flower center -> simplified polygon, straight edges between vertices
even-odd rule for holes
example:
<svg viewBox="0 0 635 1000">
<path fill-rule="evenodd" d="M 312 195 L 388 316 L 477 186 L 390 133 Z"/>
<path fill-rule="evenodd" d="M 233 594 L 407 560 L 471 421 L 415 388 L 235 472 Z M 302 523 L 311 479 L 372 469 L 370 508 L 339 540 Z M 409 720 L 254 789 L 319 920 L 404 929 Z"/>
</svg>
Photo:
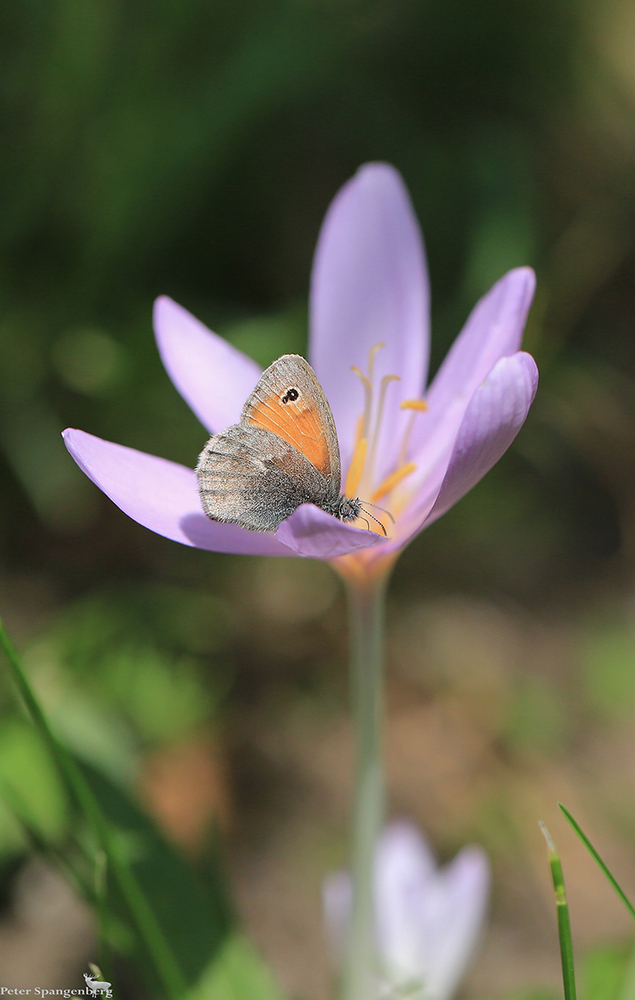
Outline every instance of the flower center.
<svg viewBox="0 0 635 1000">
<path fill-rule="evenodd" d="M 379 343 L 370 348 L 366 375 L 354 365 L 352 369 L 361 381 L 364 392 L 364 408 L 357 421 L 355 446 L 345 483 L 345 494 L 350 497 L 359 496 L 368 498 L 371 503 L 385 502 L 394 517 L 409 499 L 404 491 L 396 489 L 416 470 L 416 463 L 407 460 L 409 441 L 417 415 L 427 410 L 428 406 L 424 398 L 401 401 L 401 409 L 412 411 L 395 453 L 394 469 L 377 483 L 377 450 L 385 407 L 386 394 L 390 383 L 399 380 L 399 376 L 387 374 L 377 382 L 374 373 L 375 354 L 385 345 Z"/>
</svg>

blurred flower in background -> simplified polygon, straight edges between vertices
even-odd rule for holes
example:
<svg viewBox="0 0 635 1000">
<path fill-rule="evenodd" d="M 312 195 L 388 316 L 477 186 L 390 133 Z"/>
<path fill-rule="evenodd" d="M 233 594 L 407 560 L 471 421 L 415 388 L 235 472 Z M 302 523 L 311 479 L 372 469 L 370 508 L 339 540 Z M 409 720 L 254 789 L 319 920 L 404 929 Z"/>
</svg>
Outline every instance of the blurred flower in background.
<svg viewBox="0 0 635 1000">
<path fill-rule="evenodd" d="M 477 846 L 464 847 L 446 867 L 439 868 L 428 844 L 415 826 L 404 820 L 392 824 L 385 830 L 377 846 L 375 870 L 375 898 L 377 955 L 380 977 L 377 989 L 377 1000 L 404 995 L 415 1000 L 448 1000 L 454 993 L 469 961 L 483 924 L 490 882 L 489 864 L 485 852 Z M 327 931 L 337 961 L 343 958 L 352 900 L 351 878 L 345 871 L 328 876 L 323 885 L 323 899 Z"/>
</svg>

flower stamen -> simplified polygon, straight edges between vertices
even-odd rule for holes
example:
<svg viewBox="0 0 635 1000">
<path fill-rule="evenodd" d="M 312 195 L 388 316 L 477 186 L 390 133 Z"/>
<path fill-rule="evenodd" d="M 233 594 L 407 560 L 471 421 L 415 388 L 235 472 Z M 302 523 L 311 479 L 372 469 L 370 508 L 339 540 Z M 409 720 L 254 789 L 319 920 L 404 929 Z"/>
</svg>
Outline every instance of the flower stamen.
<svg viewBox="0 0 635 1000">
<path fill-rule="evenodd" d="M 412 399 L 401 401 L 400 408 L 412 411 L 405 430 L 398 461 L 393 471 L 383 479 L 377 488 L 373 489 L 373 480 L 388 387 L 391 382 L 400 380 L 398 375 L 387 374 L 382 376 L 377 389 L 374 385 L 374 365 L 376 353 L 385 345 L 377 342 L 369 350 L 366 375 L 356 366 L 351 367 L 361 381 L 364 392 L 364 408 L 356 423 L 355 434 L 355 447 L 345 480 L 345 492 L 347 496 L 355 496 L 359 493 L 371 497 L 373 502 L 389 494 L 416 469 L 415 463 L 407 460 L 408 444 L 417 413 L 429 409 L 425 399 Z"/>
<path fill-rule="evenodd" d="M 381 380 L 377 408 L 375 416 L 371 446 L 368 464 L 368 477 L 372 482 L 372 475 L 374 468 L 377 448 L 386 395 L 386 390 L 391 381 L 400 381 L 400 377 L 388 374 L 383 376 Z"/>
<path fill-rule="evenodd" d="M 368 437 L 372 408 L 372 384 L 369 378 L 356 366 L 351 366 L 351 369 L 361 380 L 364 392 L 364 408 L 358 424 L 357 434 L 359 438 L 364 437 Z M 359 424 L 360 420 L 362 426 L 361 433 L 359 430 Z"/>
<path fill-rule="evenodd" d="M 423 399 L 412 399 L 408 400 L 403 400 L 400 405 L 400 409 L 408 409 L 421 412 L 427 411 L 429 407 L 427 401 Z"/>
<path fill-rule="evenodd" d="M 411 462 L 402 465 L 392 473 L 386 477 L 372 495 L 372 501 L 375 502 L 390 492 L 409 475 L 417 468 L 416 463 Z"/>
<path fill-rule="evenodd" d="M 363 436 L 364 426 L 364 415 L 360 414 L 358 418 L 356 426 L 355 439 L 355 447 L 357 448 L 358 445 Z"/>
<path fill-rule="evenodd" d="M 368 360 L 368 377 L 370 382 L 372 383 L 374 362 L 375 356 L 379 350 L 384 348 L 385 344 L 382 342 L 378 342 L 371 347 L 369 351 Z"/>
<path fill-rule="evenodd" d="M 347 472 L 344 491 L 346 496 L 351 497 L 355 496 L 361 479 L 364 467 L 367 449 L 367 439 L 361 436 L 358 441 L 350 464 Z"/>
<path fill-rule="evenodd" d="M 407 425 L 402 441 L 399 457 L 398 466 L 406 464 L 407 453 L 409 443 L 417 413 L 427 411 L 429 407 L 426 400 L 422 399 L 410 399 L 401 401 L 400 408 L 411 411 L 410 419 Z"/>
</svg>

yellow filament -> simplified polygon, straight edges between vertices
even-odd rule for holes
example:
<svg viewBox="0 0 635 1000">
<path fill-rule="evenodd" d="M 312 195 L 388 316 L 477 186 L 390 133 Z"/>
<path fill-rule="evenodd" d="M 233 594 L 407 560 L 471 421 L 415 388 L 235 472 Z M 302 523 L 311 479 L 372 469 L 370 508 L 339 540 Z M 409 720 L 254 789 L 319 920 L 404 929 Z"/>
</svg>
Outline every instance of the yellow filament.
<svg viewBox="0 0 635 1000">
<path fill-rule="evenodd" d="M 363 426 L 362 434 L 367 437 L 369 432 L 369 428 L 371 416 L 372 404 L 372 395 L 373 391 L 371 382 L 361 371 L 357 366 L 352 366 L 352 370 L 361 380 L 364 391 L 365 404 L 362 416 Z"/>
<path fill-rule="evenodd" d="M 416 416 L 418 412 L 424 412 L 428 410 L 428 403 L 423 399 L 403 400 L 400 405 L 402 409 L 411 411 L 410 416 L 402 441 L 399 457 L 399 465 L 405 464 L 406 460 L 409 442 Z"/>
<path fill-rule="evenodd" d="M 368 378 L 372 383 L 373 374 L 374 360 L 375 356 L 379 350 L 384 348 L 385 344 L 381 342 L 378 342 L 371 347 L 369 351 L 368 360 Z"/>
<path fill-rule="evenodd" d="M 389 492 L 416 469 L 416 465 L 413 461 L 400 467 L 383 480 L 379 487 L 375 491 L 372 495 L 372 501 L 376 502 Z"/>
<path fill-rule="evenodd" d="M 364 426 L 364 415 L 361 413 L 357 420 L 355 434 L 355 447 L 357 447 L 360 441 L 363 436 Z"/>
<path fill-rule="evenodd" d="M 384 407 L 386 392 L 388 385 L 393 381 L 400 381 L 400 377 L 388 374 L 383 376 L 380 383 L 380 387 L 376 413 L 375 415 L 371 449 L 369 460 L 369 477 L 373 474 L 376 453 Z"/>
<path fill-rule="evenodd" d="M 368 377 L 363 374 L 363 373 L 357 366 L 353 365 L 350 369 L 361 379 L 364 386 L 365 390 L 372 391 L 372 385 Z"/>
<path fill-rule="evenodd" d="M 411 399 L 402 401 L 400 405 L 400 409 L 406 409 L 423 412 L 427 411 L 429 407 L 425 399 Z"/>
<path fill-rule="evenodd" d="M 349 497 L 355 497 L 362 475 L 367 449 L 367 439 L 361 436 L 356 446 L 347 474 L 345 484 L 345 495 Z"/>
</svg>

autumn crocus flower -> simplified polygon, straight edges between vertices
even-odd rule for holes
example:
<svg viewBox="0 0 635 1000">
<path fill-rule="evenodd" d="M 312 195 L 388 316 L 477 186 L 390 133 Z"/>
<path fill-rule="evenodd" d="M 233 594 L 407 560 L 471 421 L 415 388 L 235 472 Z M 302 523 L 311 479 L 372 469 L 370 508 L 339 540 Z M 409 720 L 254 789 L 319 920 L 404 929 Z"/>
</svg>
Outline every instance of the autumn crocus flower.
<svg viewBox="0 0 635 1000">
<path fill-rule="evenodd" d="M 303 505 L 271 535 L 210 521 L 202 510 L 193 469 L 70 429 L 63 432 L 67 448 L 82 470 L 130 517 L 159 534 L 199 548 L 244 554 L 309 556 L 326 559 L 365 549 L 364 563 L 391 560 L 409 540 L 461 498 L 504 453 L 523 423 L 537 387 L 537 369 L 531 356 L 518 351 L 534 284 L 533 272 L 525 268 L 511 271 L 478 303 L 428 390 L 426 384 L 429 347 L 429 294 L 422 239 L 400 174 L 386 164 L 369 164 L 341 189 L 328 211 L 318 242 L 312 277 L 309 358 L 329 400 L 338 430 L 345 491 L 388 509 L 396 522 L 385 519 L 389 537 L 341 522 L 313 505 Z M 160 354 L 173 383 L 209 432 L 216 433 L 239 420 L 241 408 L 261 373 L 256 363 L 206 328 L 179 305 L 162 296 L 155 304 L 154 325 Z"/>
<path fill-rule="evenodd" d="M 449 1000 L 456 990 L 470 958 L 482 926 L 489 888 L 489 865 L 485 853 L 477 846 L 466 847 L 446 866 L 439 868 L 430 848 L 416 827 L 406 821 L 392 823 L 382 834 L 375 850 L 374 871 L 376 969 L 376 1000 L 404 995 L 414 1000 Z M 343 959 L 342 948 L 351 918 L 352 884 L 347 872 L 338 872 L 324 881 L 323 896 L 326 926 L 336 960 Z"/>
</svg>

